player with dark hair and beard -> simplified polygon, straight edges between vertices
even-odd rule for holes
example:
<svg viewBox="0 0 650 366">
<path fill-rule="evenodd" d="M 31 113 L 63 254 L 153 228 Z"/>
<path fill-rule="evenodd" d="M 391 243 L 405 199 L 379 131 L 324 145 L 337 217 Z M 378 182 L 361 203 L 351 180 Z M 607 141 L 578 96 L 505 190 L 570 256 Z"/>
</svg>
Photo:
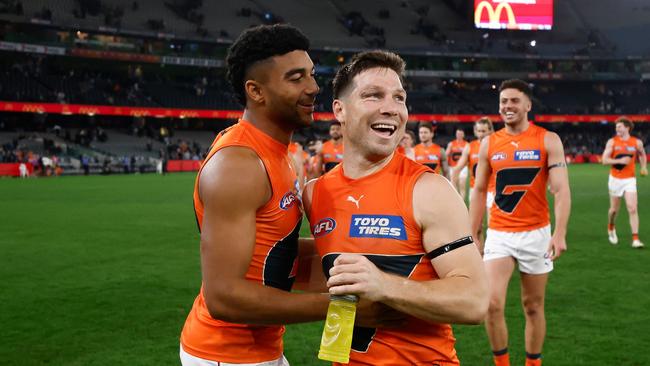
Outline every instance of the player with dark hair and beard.
<svg viewBox="0 0 650 366">
<path fill-rule="evenodd" d="M 194 205 L 200 236 L 202 287 L 182 330 L 180 356 L 183 366 L 243 364 L 264 365 L 289 365 L 283 354 L 283 324 L 324 319 L 328 304 L 328 295 L 313 293 L 290 293 L 295 276 L 295 263 L 298 253 L 298 238 L 302 215 L 296 174 L 293 169 L 287 151 L 294 130 L 312 124 L 315 98 L 319 91 L 314 75 L 314 65 L 308 54 L 309 41 L 298 29 L 285 25 L 252 27 L 242 33 L 229 50 L 227 58 L 228 79 L 238 99 L 245 107 L 243 116 L 238 123 L 218 135 L 197 175 L 194 194 Z"/>
</svg>

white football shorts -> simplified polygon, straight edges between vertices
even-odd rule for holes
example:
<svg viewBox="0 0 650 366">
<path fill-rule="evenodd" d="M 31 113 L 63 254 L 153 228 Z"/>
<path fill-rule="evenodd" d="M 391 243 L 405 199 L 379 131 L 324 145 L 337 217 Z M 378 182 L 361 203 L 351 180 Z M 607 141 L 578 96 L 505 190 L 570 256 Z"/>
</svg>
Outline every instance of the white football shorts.
<svg viewBox="0 0 650 366">
<path fill-rule="evenodd" d="M 550 225 L 546 226 L 535 230 L 520 232 L 506 232 L 488 229 L 485 242 L 483 260 L 487 261 L 507 257 L 511 257 L 517 260 L 519 271 L 528 274 L 543 274 L 553 271 L 553 263 L 548 254 L 548 250 L 551 242 L 551 234 Z"/>
<path fill-rule="evenodd" d="M 236 363 L 238 364 L 221 362 L 202 359 L 189 354 L 183 350 L 182 345 L 180 348 L 180 358 L 182 366 L 289 366 L 288 360 L 283 356 L 275 360 L 267 361 L 259 363 Z"/>
<path fill-rule="evenodd" d="M 637 192 L 636 181 L 636 177 L 622 179 L 613 177 L 614 176 L 609 175 L 608 186 L 610 196 L 618 197 L 622 197 L 625 192 Z"/>
</svg>

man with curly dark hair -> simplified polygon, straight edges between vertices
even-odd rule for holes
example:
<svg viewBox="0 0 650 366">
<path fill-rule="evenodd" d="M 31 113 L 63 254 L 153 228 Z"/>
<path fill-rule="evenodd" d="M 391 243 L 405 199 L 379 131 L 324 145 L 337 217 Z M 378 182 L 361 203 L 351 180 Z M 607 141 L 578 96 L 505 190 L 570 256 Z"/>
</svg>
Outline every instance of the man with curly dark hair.
<svg viewBox="0 0 650 366">
<path fill-rule="evenodd" d="M 245 107 L 243 117 L 238 123 L 218 135 L 197 176 L 194 194 L 194 206 L 200 233 L 202 287 L 182 330 L 180 355 L 183 366 L 240 364 L 263 365 L 289 365 L 283 354 L 283 324 L 319 320 L 325 318 L 328 302 L 327 294 L 290 292 L 295 277 L 302 212 L 296 175 L 286 151 L 294 129 L 309 125 L 313 120 L 314 102 L 319 89 L 314 77 L 314 66 L 308 54 L 309 40 L 297 29 L 288 25 L 257 26 L 244 31 L 230 48 L 227 57 L 227 77 L 238 99 Z"/>
</svg>

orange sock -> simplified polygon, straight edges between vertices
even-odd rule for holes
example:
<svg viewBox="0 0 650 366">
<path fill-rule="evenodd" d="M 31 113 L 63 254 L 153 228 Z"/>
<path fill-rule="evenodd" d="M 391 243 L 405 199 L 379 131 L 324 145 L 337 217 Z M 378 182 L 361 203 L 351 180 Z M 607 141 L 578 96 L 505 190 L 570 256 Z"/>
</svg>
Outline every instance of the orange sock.
<svg viewBox="0 0 650 366">
<path fill-rule="evenodd" d="M 633 233 L 632 235 L 632 239 L 633 241 L 638 240 L 639 240 L 639 236 L 638 233 Z"/>
<path fill-rule="evenodd" d="M 613 224 L 608 224 L 608 230 L 611 231 L 615 229 L 615 225 Z"/>
<path fill-rule="evenodd" d="M 493 351 L 493 358 L 495 366 L 510 366 L 509 354 L 507 348 L 504 349 L 499 351 Z"/>
<path fill-rule="evenodd" d="M 526 353 L 526 361 L 525 366 L 540 366 L 542 365 L 542 361 L 541 354 L 532 354 Z"/>
</svg>

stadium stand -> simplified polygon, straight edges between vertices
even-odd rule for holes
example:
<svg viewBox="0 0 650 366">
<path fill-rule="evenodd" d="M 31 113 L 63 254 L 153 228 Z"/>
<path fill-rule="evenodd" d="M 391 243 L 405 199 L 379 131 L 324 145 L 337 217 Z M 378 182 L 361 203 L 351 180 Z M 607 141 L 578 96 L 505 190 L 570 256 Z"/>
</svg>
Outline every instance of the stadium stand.
<svg viewBox="0 0 650 366">
<path fill-rule="evenodd" d="M 4 159 L 15 151 L 44 156 L 53 152 L 36 148 L 44 139 L 66 147 L 65 152 L 57 151 L 63 161 L 70 158 L 68 170 L 80 172 L 82 157 L 87 156 L 95 172 L 119 171 L 132 157 L 147 170 L 159 159 L 200 159 L 217 131 L 234 120 L 212 122 L 191 116 L 197 111 L 240 110 L 225 81 L 223 65 L 226 49 L 234 37 L 250 25 L 289 22 L 303 29 L 315 45 L 312 54 L 321 91 L 315 109 L 320 112 L 331 112 L 331 79 L 336 69 L 360 48 L 382 47 L 401 51 L 407 62 L 408 105 L 411 114 L 461 115 L 496 114 L 495 90 L 501 80 L 514 77 L 530 80 L 535 96 L 533 114 L 630 115 L 650 113 L 650 48 L 632 31 L 644 26 L 649 7 L 641 1 L 628 0 L 596 7 L 582 0 L 556 2 L 554 30 L 541 32 L 509 32 L 473 29 L 470 4 L 460 1 L 328 0 L 314 3 L 306 0 L 223 2 L 192 0 L 155 1 L 151 0 L 36 0 L 32 1 L 4 0 L 0 2 L 0 39 L 3 43 L 0 60 L 0 101 L 168 109 L 182 110 L 189 118 L 114 117 L 98 116 L 47 115 L 40 113 L 3 113 L 0 131 L 39 132 L 41 140 L 23 138 L 14 145 L 15 137 L 0 135 Z M 609 130 L 597 123 L 598 130 L 590 125 L 561 125 L 571 154 L 598 153 Z M 320 124 L 298 133 L 295 139 L 301 142 L 327 137 L 327 129 Z M 440 124 L 438 138 L 443 145 L 451 135 L 454 125 Z M 54 124 L 63 126 L 58 136 L 48 137 Z M 633 15 L 624 18 L 611 16 L 620 12 Z M 645 125 L 635 131 L 647 134 Z"/>
</svg>

